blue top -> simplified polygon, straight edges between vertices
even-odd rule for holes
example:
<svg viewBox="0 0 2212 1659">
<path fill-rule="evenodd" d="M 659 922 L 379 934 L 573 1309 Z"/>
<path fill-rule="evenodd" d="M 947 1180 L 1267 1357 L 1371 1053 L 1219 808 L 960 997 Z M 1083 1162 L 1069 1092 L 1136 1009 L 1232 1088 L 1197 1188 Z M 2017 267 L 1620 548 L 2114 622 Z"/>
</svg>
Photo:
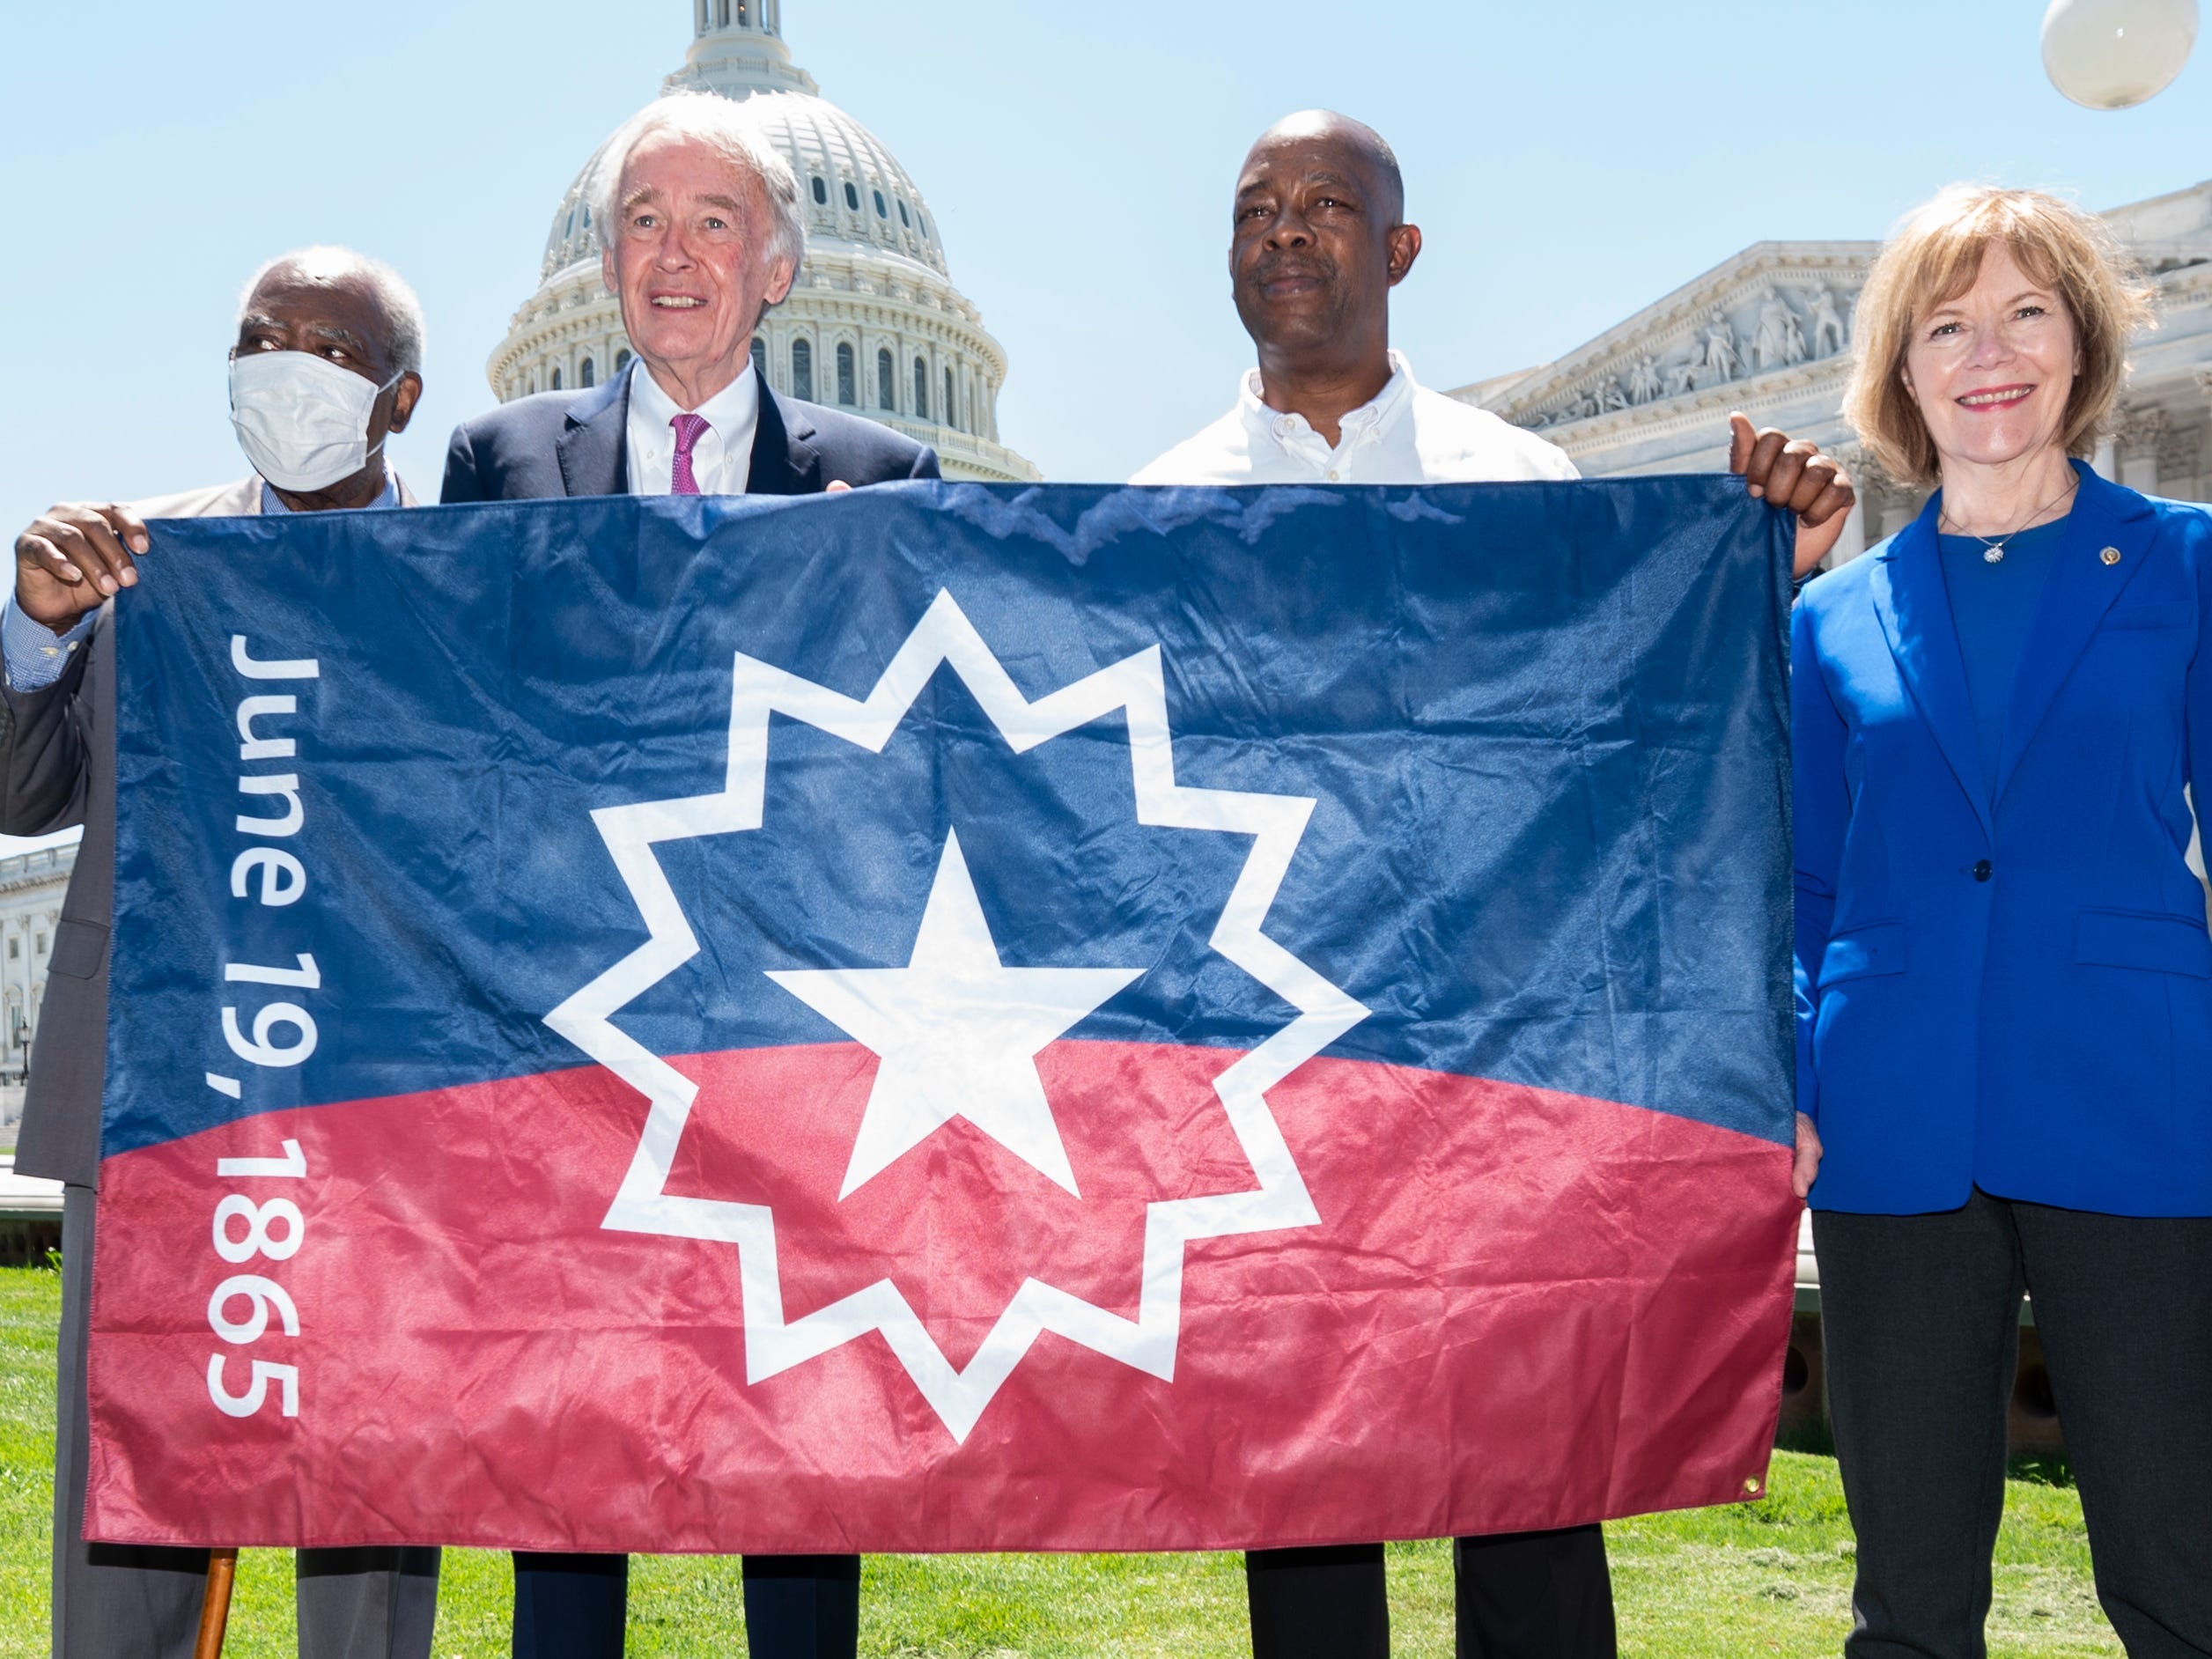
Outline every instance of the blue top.
<svg viewBox="0 0 2212 1659">
<path fill-rule="evenodd" d="M 1994 799 L 2007 716 L 2020 660 L 2050 569 L 2065 538 L 2068 520 L 2065 516 L 2003 541 L 2003 560 L 1992 564 L 1986 558 L 1989 542 L 1975 536 L 1940 535 L 1937 539 L 1972 704 L 1984 784 Z"/>
<path fill-rule="evenodd" d="M 1805 586 L 1793 617 L 1792 725 L 1799 1108 L 1817 1119 L 1825 1150 L 1811 1201 L 1820 1210 L 1904 1215 L 1958 1208 L 1973 1191 L 2070 1209 L 2140 1216 L 2212 1216 L 2212 954 L 2204 889 L 2185 859 L 2194 821 L 2184 787 L 2212 787 L 2212 513 L 2112 485 L 2077 463 L 2080 489 L 2010 674 L 1994 786 L 1968 668 L 1999 630 L 1975 621 L 1973 578 L 2020 573 L 1976 563 L 1949 570 L 1936 532 L 1940 497 L 1896 537 Z"/>
</svg>

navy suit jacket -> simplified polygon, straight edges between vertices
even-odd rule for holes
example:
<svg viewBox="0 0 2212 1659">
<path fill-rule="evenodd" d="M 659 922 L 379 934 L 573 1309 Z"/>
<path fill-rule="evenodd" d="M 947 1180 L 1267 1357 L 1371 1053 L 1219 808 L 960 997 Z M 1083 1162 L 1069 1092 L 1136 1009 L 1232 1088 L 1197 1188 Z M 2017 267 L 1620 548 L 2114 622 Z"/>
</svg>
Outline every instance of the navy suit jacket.
<svg viewBox="0 0 2212 1659">
<path fill-rule="evenodd" d="M 623 494 L 629 492 L 626 442 L 630 373 L 645 372 L 637 362 L 598 388 L 538 394 L 517 400 L 455 428 L 450 441 L 440 501 L 446 503 Z M 751 456 L 748 494 L 792 495 L 820 492 L 836 480 L 858 487 L 900 479 L 940 477 L 936 452 L 865 417 L 777 395 L 756 370 L 760 414 Z"/>
<path fill-rule="evenodd" d="M 2081 487 L 2019 663 L 1992 793 L 1988 790 L 1936 540 L 1937 497 L 1909 528 L 1805 590 L 1794 612 L 1792 683 L 1799 1107 L 1817 1118 L 1826 1150 L 1811 1203 L 1828 1210 L 1910 1214 L 1958 1207 L 1972 1190 L 2068 1208 L 2137 1215 L 2212 1215 L 2212 958 L 2204 888 L 2184 860 L 2194 825 L 2185 785 L 2212 785 L 2212 513 L 2114 486 L 2077 463 Z"/>
</svg>

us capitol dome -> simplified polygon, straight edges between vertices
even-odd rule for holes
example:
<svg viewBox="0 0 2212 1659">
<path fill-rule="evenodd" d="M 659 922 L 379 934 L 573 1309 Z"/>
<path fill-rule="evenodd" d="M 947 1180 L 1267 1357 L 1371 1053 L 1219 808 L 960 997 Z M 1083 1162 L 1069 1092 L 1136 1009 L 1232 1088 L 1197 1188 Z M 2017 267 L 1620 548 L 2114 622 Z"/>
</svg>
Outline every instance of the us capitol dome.
<svg viewBox="0 0 2212 1659">
<path fill-rule="evenodd" d="M 790 296 L 764 316 L 753 341 L 754 358 L 778 393 L 861 413 L 936 449 L 946 477 L 989 482 L 1036 482 L 1042 475 L 1029 460 L 999 444 L 994 405 L 1007 368 L 1005 352 L 950 279 L 937 224 L 915 183 L 881 143 L 855 119 L 825 100 L 781 40 L 781 0 L 689 0 L 695 36 L 682 70 L 665 79 L 663 91 L 703 90 L 752 103 L 800 182 L 807 249 Z M 616 298 L 605 291 L 588 203 L 589 188 L 607 147 L 604 142 L 584 166 L 553 217 L 536 291 L 520 308 L 486 368 L 492 389 L 502 402 L 535 392 L 591 387 L 630 362 Z"/>
</svg>

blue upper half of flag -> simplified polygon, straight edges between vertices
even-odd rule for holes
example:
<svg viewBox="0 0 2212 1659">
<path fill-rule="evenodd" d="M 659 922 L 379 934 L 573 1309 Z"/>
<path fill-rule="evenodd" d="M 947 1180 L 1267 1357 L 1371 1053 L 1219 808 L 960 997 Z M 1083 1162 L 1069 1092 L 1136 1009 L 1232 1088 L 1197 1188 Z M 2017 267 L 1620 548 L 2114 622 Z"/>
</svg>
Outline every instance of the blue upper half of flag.
<svg viewBox="0 0 2212 1659">
<path fill-rule="evenodd" d="M 1031 702 L 1156 648 L 1177 785 L 1313 803 L 1262 925 L 1265 938 L 1367 1008 L 1330 1053 L 1611 1098 L 1787 1141 L 1791 1117 L 1785 655 L 1789 521 L 1723 477 L 1551 485 L 1163 490 L 913 483 L 822 498 L 597 499 L 164 524 L 117 612 L 119 841 L 106 1149 L 111 1155 L 264 1110 L 408 1094 L 586 1064 L 545 1015 L 647 940 L 648 925 L 594 813 L 717 793 L 729 775 L 734 679 L 741 660 L 864 700 L 940 595 L 949 595 L 1016 690 Z M 845 1034 L 768 977 L 772 970 L 905 966 L 948 837 L 955 835 L 1006 965 L 1142 970 L 1069 1036 L 1252 1049 L 1295 1011 L 1213 943 L 1255 837 L 1142 821 L 1127 719 L 1115 712 L 1018 749 L 954 667 L 939 666 L 878 751 L 780 714 L 770 723 L 759 828 L 660 840 L 651 851 L 698 949 L 610 1016 L 645 1048 L 665 1056 L 844 1040 Z"/>
</svg>

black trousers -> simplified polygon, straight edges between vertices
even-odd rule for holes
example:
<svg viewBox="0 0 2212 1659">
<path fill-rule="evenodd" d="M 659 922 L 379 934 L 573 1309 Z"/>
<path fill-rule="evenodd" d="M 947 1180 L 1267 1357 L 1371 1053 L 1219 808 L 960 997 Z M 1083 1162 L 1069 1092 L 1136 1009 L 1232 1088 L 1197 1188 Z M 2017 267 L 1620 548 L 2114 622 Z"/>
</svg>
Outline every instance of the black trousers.
<svg viewBox="0 0 2212 1659">
<path fill-rule="evenodd" d="M 1600 1527 L 1589 1525 L 1558 1530 L 1458 1539 L 1455 1545 L 1455 1603 L 1457 1659 L 1612 1659 L 1617 1650 L 1610 1577 Z M 1382 1546 L 1370 1545 L 1254 1551 L 1246 1554 L 1254 1659 L 1388 1659 L 1389 1626 Z"/>
<path fill-rule="evenodd" d="M 2013 1386 L 2022 1293 L 2029 1294 L 2084 1514 L 2099 1600 L 2132 1659 L 2212 1655 L 2212 1220 L 2121 1217 L 2053 1208 L 1975 1192 L 1962 1210 L 1923 1215 L 1879 1216 L 1815 1212 L 1828 1400 L 1857 1548 L 1851 1659 L 1983 1659 L 1992 1553 L 2003 1506 L 2007 1408 Z"/>
<path fill-rule="evenodd" d="M 64 1190 L 63 1310 L 59 1342 L 50 1649 L 57 1659 L 187 1659 L 195 1647 L 209 1563 L 207 1550 L 86 1543 L 82 1531 L 90 1448 L 85 1391 L 90 1293 L 97 1198 L 91 1189 L 70 1185 Z M 372 1547 L 301 1550 L 297 1553 L 295 1597 L 299 1651 L 303 1659 L 430 1659 L 440 1556 L 437 1548 Z"/>
<path fill-rule="evenodd" d="M 861 1559 L 856 1555 L 746 1556 L 741 1566 L 748 1652 L 757 1659 L 852 1659 L 857 1651 Z M 622 1555 L 516 1552 L 514 1556 L 514 1659 L 618 1659 L 623 1650 L 629 1559 Z"/>
</svg>

